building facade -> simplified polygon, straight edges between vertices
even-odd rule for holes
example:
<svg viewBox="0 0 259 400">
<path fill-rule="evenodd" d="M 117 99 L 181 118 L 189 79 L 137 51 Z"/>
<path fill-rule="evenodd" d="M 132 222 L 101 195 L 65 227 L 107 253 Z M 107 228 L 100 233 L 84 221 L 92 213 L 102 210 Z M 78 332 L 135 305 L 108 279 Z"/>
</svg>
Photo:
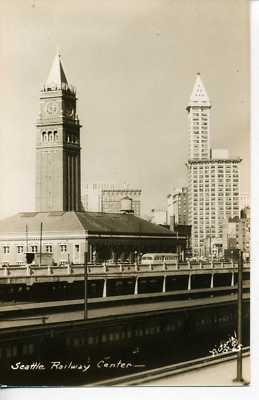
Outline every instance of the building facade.
<svg viewBox="0 0 259 400">
<path fill-rule="evenodd" d="M 167 215 L 168 219 L 167 223 L 170 225 L 173 223 L 180 225 L 187 225 L 188 223 L 188 187 L 184 187 L 180 189 L 176 189 L 173 193 L 168 195 L 167 198 Z"/>
<path fill-rule="evenodd" d="M 230 158 L 227 150 L 210 150 L 210 115 L 211 103 L 198 73 L 187 109 L 189 121 L 189 159 L 187 163 L 188 179 L 188 221 L 192 228 L 192 248 L 193 254 L 197 256 L 205 254 L 208 247 L 208 243 L 215 243 L 217 248 L 218 256 L 223 247 L 223 225 L 225 220 L 239 215 L 240 181 L 239 165 L 241 158 Z M 211 252 L 211 245 L 209 245 L 209 252 Z"/>
<path fill-rule="evenodd" d="M 120 212 L 121 208 L 121 200 L 126 197 L 129 197 L 132 201 L 132 210 L 136 216 L 140 216 L 141 210 L 141 189 L 123 189 L 107 190 L 107 189 L 102 191 L 102 196 L 101 211 L 108 213 L 116 213 Z"/>
<path fill-rule="evenodd" d="M 223 245 L 224 251 L 230 254 L 232 250 L 237 249 L 242 250 L 244 259 L 250 260 L 250 207 L 245 207 L 240 213 L 240 217 L 230 218 L 224 222 L 223 229 Z"/>
<path fill-rule="evenodd" d="M 37 211 L 69 211 L 74 210 L 79 211 L 81 206 L 80 157 L 80 125 L 76 110 L 76 94 L 75 90 L 67 81 L 59 53 L 55 58 L 45 85 L 41 91 L 40 102 L 40 114 L 37 123 L 36 162 L 36 207 Z"/>
<path fill-rule="evenodd" d="M 249 207 L 249 197 L 248 193 L 240 193 L 240 212 L 247 207 Z"/>
<path fill-rule="evenodd" d="M 151 221 L 153 224 L 166 226 L 167 224 L 167 211 L 163 209 L 152 209 L 151 212 Z"/>
<path fill-rule="evenodd" d="M 133 211 L 136 216 L 140 216 L 141 212 L 141 197 L 142 191 L 139 189 L 130 188 L 129 185 L 102 184 L 88 184 L 85 189 L 82 196 L 82 205 L 86 211 L 96 212 L 115 213 L 120 213 L 121 209 L 121 200 L 126 197 L 129 197 L 132 201 L 132 207 Z"/>
</svg>

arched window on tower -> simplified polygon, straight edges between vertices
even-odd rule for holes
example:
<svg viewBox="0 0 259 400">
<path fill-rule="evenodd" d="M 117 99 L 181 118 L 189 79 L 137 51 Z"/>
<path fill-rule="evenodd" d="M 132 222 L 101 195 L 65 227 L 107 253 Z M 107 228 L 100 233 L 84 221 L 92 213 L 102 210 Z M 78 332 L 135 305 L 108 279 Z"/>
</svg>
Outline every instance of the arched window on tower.
<svg viewBox="0 0 259 400">
<path fill-rule="evenodd" d="M 45 142 L 46 140 L 46 132 L 44 132 L 46 131 L 42 132 L 42 142 Z"/>
<path fill-rule="evenodd" d="M 50 130 L 48 133 L 48 141 L 52 141 L 53 140 L 52 136 L 52 132 Z"/>
<path fill-rule="evenodd" d="M 57 131 L 54 131 L 54 140 L 55 142 L 58 138 L 58 136 Z"/>
</svg>

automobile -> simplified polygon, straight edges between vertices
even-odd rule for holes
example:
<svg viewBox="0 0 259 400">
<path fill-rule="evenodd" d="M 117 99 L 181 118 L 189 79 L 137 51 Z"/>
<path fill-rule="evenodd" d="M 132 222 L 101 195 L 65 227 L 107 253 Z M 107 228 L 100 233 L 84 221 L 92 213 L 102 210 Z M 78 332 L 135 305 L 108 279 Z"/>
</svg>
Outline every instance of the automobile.
<svg viewBox="0 0 259 400">
<path fill-rule="evenodd" d="M 187 261 L 192 262 L 198 262 L 198 258 L 194 257 L 191 257 L 191 258 L 186 259 Z"/>
</svg>

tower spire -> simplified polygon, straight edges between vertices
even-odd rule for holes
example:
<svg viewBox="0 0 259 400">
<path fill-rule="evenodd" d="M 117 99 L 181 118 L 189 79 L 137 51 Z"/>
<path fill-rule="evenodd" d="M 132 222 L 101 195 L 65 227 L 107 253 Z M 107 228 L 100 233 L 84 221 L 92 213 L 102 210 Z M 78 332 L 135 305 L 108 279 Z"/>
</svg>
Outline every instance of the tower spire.
<svg viewBox="0 0 259 400">
<path fill-rule="evenodd" d="M 61 57 L 59 49 L 57 49 L 56 55 L 54 59 L 47 79 L 45 84 L 45 88 L 50 89 L 62 89 L 67 87 L 68 86 L 68 82 L 65 74 L 61 59 Z"/>
<path fill-rule="evenodd" d="M 205 87 L 203 83 L 199 71 L 196 75 L 196 78 L 195 82 L 190 98 L 189 102 L 188 107 L 197 106 L 211 106 L 209 97 L 208 96 Z"/>
<path fill-rule="evenodd" d="M 210 101 L 203 83 L 201 79 L 200 73 L 196 73 L 196 78 L 187 108 L 188 113 L 189 125 L 189 159 L 209 159 L 210 149 L 210 110 L 211 108 Z"/>
</svg>

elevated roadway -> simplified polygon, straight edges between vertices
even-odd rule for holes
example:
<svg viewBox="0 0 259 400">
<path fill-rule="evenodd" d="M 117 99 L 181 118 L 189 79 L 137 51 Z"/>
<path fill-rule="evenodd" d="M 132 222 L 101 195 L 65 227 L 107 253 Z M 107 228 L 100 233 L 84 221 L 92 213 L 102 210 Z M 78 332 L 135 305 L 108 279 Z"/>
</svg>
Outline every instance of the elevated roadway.
<svg viewBox="0 0 259 400">
<path fill-rule="evenodd" d="M 135 264 L 121 264 L 105 265 L 89 264 L 86 270 L 84 265 L 43 266 L 30 265 L 24 266 L 4 266 L 0 267 L 0 284 L 24 284 L 31 285 L 34 283 L 57 282 L 64 281 L 70 283 L 77 281 L 84 280 L 86 275 L 88 280 L 139 277 L 156 277 L 161 276 L 184 275 L 212 273 L 232 273 L 237 271 L 237 264 L 229 263 L 214 263 L 201 263 L 197 264 L 186 263 L 149 265 Z M 250 264 L 244 264 L 243 271 L 250 271 Z"/>
</svg>

